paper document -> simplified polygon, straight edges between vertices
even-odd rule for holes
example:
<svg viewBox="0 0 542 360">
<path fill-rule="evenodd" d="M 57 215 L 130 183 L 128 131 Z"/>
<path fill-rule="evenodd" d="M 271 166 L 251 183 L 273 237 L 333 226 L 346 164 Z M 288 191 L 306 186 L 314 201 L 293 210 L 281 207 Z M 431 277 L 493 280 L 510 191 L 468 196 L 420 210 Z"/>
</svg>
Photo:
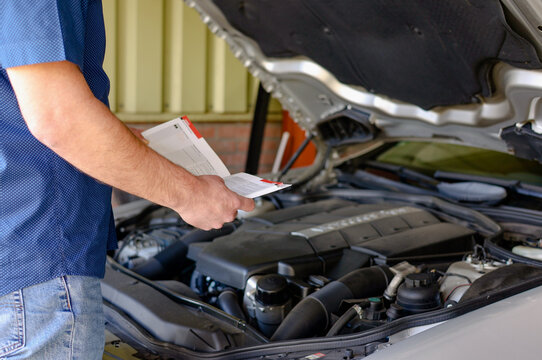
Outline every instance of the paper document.
<svg viewBox="0 0 542 360">
<path fill-rule="evenodd" d="M 272 182 L 250 174 L 244 173 L 239 173 L 232 175 L 230 175 L 224 178 L 225 183 L 228 188 L 242 196 L 249 198 L 253 198 L 265 195 L 291 186 L 291 184 L 285 184 L 278 182 Z"/>
<path fill-rule="evenodd" d="M 142 136 L 149 141 L 149 146 L 154 150 L 174 163 L 181 166 L 196 176 L 203 175 L 216 175 L 224 178 L 230 174 L 226 167 L 217 155 L 195 128 L 191 122 L 186 117 L 182 119 L 178 118 L 159 125 L 143 132 Z"/>
<path fill-rule="evenodd" d="M 223 178 L 227 187 L 242 196 L 252 198 L 264 195 L 291 186 L 290 184 L 284 184 L 263 179 L 253 175 L 242 173 L 231 175 L 225 165 L 204 139 L 187 117 L 182 117 L 159 125 L 143 132 L 142 136 L 149 141 L 149 147 L 176 164 L 181 166 L 196 176 L 203 175 L 216 175 Z"/>
</svg>

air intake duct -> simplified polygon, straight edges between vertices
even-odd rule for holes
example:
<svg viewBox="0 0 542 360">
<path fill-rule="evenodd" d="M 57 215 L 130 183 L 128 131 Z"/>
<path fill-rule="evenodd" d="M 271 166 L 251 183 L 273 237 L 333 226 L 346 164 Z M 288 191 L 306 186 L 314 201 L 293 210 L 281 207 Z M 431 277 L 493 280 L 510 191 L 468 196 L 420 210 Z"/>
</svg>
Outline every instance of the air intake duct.
<svg viewBox="0 0 542 360">
<path fill-rule="evenodd" d="M 330 324 L 331 314 L 338 311 L 340 304 L 343 299 L 352 299 L 373 297 L 382 295 L 394 275 L 387 266 L 383 265 L 359 269 L 351 272 L 337 280 L 330 283 L 299 302 L 286 317 L 270 339 L 273 341 L 286 340 L 311 337 L 326 330 Z"/>
</svg>

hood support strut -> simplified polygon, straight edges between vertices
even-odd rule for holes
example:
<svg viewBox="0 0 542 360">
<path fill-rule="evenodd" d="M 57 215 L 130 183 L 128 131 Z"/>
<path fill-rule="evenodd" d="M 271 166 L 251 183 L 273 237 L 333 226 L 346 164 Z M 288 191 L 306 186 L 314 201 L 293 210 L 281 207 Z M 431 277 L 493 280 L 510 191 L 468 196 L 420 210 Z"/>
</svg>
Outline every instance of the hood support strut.
<svg viewBox="0 0 542 360">
<path fill-rule="evenodd" d="M 270 98 L 270 94 L 266 91 L 260 83 L 258 89 L 252 124 L 246 163 L 245 172 L 251 174 L 257 174 L 259 165 L 259 161 L 261 153 L 262 144 L 264 136 L 264 132 L 266 124 Z"/>
</svg>

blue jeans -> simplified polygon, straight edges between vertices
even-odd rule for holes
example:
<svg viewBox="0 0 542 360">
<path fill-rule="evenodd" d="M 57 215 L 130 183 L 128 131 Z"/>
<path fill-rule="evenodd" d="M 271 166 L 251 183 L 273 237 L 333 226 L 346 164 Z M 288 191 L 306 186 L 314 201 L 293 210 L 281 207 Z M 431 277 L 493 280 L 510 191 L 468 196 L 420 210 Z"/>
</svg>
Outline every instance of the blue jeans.
<svg viewBox="0 0 542 360">
<path fill-rule="evenodd" d="M 81 276 L 64 276 L 43 283 L 28 287 L 0 297 L 0 359 L 18 360 L 23 359 L 57 360 L 70 359 L 102 359 L 104 343 L 104 320 L 99 279 Z"/>
</svg>

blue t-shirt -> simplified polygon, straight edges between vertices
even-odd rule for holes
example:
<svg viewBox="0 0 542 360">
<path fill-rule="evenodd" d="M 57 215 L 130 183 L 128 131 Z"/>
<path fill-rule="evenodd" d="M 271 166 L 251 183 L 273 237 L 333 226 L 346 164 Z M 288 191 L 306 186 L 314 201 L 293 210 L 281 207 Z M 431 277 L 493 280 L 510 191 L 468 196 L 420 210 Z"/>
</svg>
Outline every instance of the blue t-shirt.
<svg viewBox="0 0 542 360">
<path fill-rule="evenodd" d="M 105 46 L 105 34 L 101 0 L 7 0 L 0 3 L 0 274 L 0 296 L 15 290 L 65 275 L 103 276 L 106 249 L 115 247 L 116 243 L 110 203 L 111 189 L 79 171 L 34 138 L 29 131 L 22 117 L 5 69 L 23 65 L 67 60 L 78 65 L 94 95 L 106 105 L 109 91 L 109 81 L 102 68 Z"/>
</svg>

